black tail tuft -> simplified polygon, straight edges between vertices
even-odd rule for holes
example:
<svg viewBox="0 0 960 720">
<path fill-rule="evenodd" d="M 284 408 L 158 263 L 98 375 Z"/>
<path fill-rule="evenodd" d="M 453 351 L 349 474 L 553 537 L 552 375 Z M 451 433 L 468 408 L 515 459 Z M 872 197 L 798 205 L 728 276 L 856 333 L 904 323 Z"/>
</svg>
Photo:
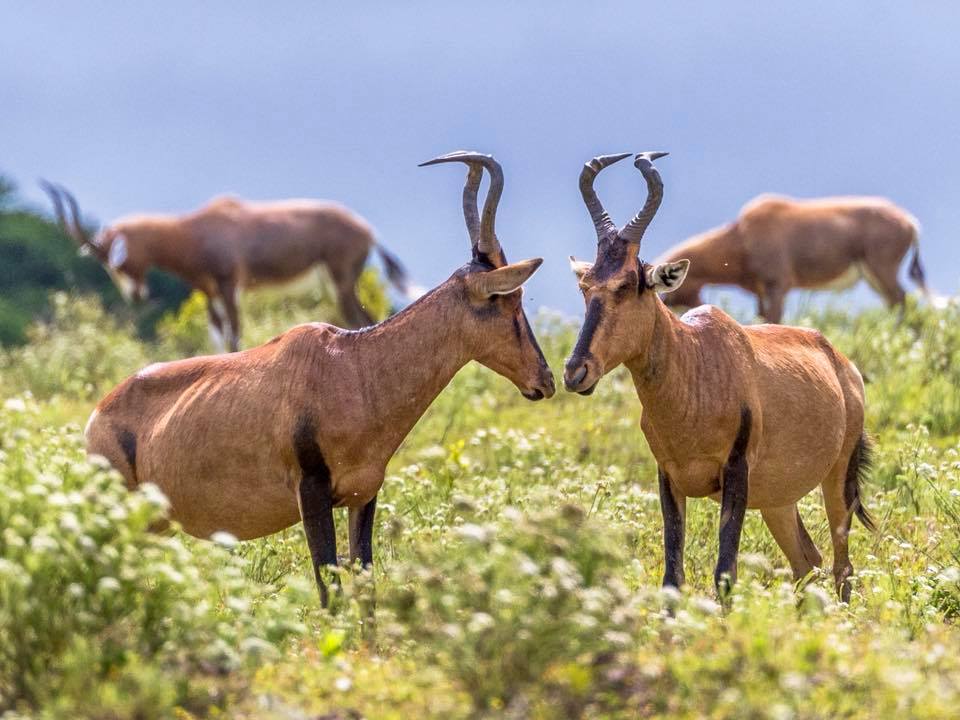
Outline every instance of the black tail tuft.
<svg viewBox="0 0 960 720">
<path fill-rule="evenodd" d="M 869 440 L 864 432 L 858 441 L 850 458 L 846 475 L 844 494 L 848 512 L 854 513 L 868 530 L 875 531 L 875 524 L 862 502 L 861 487 L 872 466 L 872 448 Z"/>
<path fill-rule="evenodd" d="M 913 253 L 908 270 L 908 276 L 921 290 L 925 295 L 929 293 L 926 283 L 925 272 L 920 259 L 918 243 L 913 245 Z"/>
<path fill-rule="evenodd" d="M 394 255 L 386 250 L 382 245 L 377 244 L 376 248 L 384 265 L 388 279 L 397 290 L 405 295 L 409 293 L 408 275 L 404 267 Z"/>
</svg>

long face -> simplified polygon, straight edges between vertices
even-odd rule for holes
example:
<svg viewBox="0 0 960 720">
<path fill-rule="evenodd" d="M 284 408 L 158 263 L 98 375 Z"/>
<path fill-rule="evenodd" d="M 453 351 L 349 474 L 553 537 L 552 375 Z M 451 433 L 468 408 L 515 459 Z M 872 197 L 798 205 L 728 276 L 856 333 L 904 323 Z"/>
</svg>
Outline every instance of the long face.
<svg viewBox="0 0 960 720">
<path fill-rule="evenodd" d="M 585 165 L 580 177 L 580 189 L 597 232 L 598 250 L 595 263 L 578 262 L 571 256 L 571 265 L 584 298 L 586 308 L 585 319 L 576 344 L 565 365 L 564 384 L 567 390 L 585 395 L 591 394 L 602 376 L 619 365 L 644 352 L 655 333 L 660 302 L 656 293 L 673 291 L 680 286 L 689 266 L 688 259 L 652 266 L 640 262 L 638 255 L 642 236 L 659 206 L 662 196 L 662 182 L 652 162 L 667 153 L 640 153 L 635 158 L 635 165 L 647 180 L 648 198 L 642 210 L 624 227 L 617 229 L 605 211 L 593 188 L 594 179 L 601 170 L 625 158 L 628 154 L 598 156 Z"/>
<path fill-rule="evenodd" d="M 652 267 L 639 261 L 629 245 L 621 244 L 599 254 L 596 264 L 571 262 L 586 308 L 585 319 L 576 344 L 565 366 L 564 383 L 567 390 L 588 396 L 594 391 L 601 377 L 623 363 L 643 353 L 649 345 L 654 332 L 657 314 L 658 292 L 667 292 L 679 286 L 689 264 L 686 260 Z"/>
<path fill-rule="evenodd" d="M 542 353 L 522 306 L 522 284 L 543 262 L 537 258 L 490 270 L 482 269 L 467 273 L 462 280 L 468 309 L 463 329 L 475 360 L 513 382 L 525 398 L 533 401 L 551 397 L 556 390 L 553 375 Z"/>
<path fill-rule="evenodd" d="M 41 180 L 41 186 L 51 199 L 58 223 L 65 233 L 76 242 L 81 253 L 94 256 L 103 266 L 120 292 L 126 300 L 144 300 L 147 296 L 147 287 L 145 281 L 146 268 L 136 255 L 125 233 L 117 228 L 107 227 L 93 236 L 84 226 L 77 201 L 63 186 Z"/>
<path fill-rule="evenodd" d="M 112 227 L 102 229 L 90 242 L 98 249 L 97 256 L 126 301 L 144 301 L 149 295 L 144 271 L 139 265 L 127 234 Z"/>
<path fill-rule="evenodd" d="M 471 244 L 472 262 L 454 275 L 452 281 L 460 283 L 456 304 L 465 311 L 458 310 L 459 330 L 471 357 L 513 382 L 527 399 L 534 400 L 551 397 L 555 391 L 554 379 L 522 308 L 522 284 L 541 266 L 542 258 L 508 264 L 495 232 L 495 216 L 504 183 L 502 168 L 492 156 L 472 151 L 456 151 L 425 162 L 421 166 L 449 163 L 464 163 L 469 167 L 462 198 L 464 217 Z M 490 174 L 490 184 L 481 214 L 478 207 L 477 196 L 484 169 Z"/>
</svg>

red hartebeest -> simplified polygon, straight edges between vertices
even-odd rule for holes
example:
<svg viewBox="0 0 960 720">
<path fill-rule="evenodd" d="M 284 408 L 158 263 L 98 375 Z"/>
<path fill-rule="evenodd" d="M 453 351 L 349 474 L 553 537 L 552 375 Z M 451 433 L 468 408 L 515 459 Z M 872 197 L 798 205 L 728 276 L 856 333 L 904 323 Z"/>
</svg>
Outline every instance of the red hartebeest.
<svg viewBox="0 0 960 720">
<path fill-rule="evenodd" d="M 898 279 L 899 267 L 908 250 L 913 249 L 908 274 L 926 296 L 930 297 L 919 256 L 918 223 L 912 215 L 886 199 L 870 197 L 841 197 L 810 200 L 800 200 L 765 194 L 746 204 L 734 222 L 698 235 L 666 252 L 655 262 L 668 263 L 684 257 L 692 262 L 682 288 L 663 298 L 671 306 L 693 307 L 701 304 L 700 291 L 707 284 L 735 285 L 758 296 L 758 314 L 769 322 L 779 323 L 782 319 L 785 296 L 793 288 L 843 290 L 855 284 L 861 277 L 892 306 L 903 304 L 905 293 Z"/>
<path fill-rule="evenodd" d="M 126 299 L 145 299 L 147 291 L 146 274 L 151 267 L 169 271 L 206 296 L 211 336 L 218 351 L 223 349 L 223 340 L 232 352 L 239 348 L 240 326 L 237 295 L 241 289 L 291 281 L 321 263 L 329 270 L 345 322 L 353 328 L 373 323 L 356 296 L 354 288 L 372 247 L 378 250 L 390 280 L 400 290 L 406 293 L 406 274 L 398 260 L 376 242 L 371 226 L 355 213 L 337 203 L 309 200 L 293 200 L 252 203 L 229 197 L 217 198 L 198 210 L 184 215 L 138 215 L 121 218 L 92 235 L 83 227 L 77 202 L 65 189 L 43 181 L 42 185 L 52 200 L 59 223 L 74 240 L 102 264 Z M 63 205 L 69 206 L 71 217 L 67 219 Z"/>
<path fill-rule="evenodd" d="M 554 394 L 554 380 L 523 311 L 521 286 L 541 264 L 541 258 L 508 264 L 495 233 L 495 214 L 504 183 L 501 168 L 491 156 L 458 151 L 423 164 L 463 162 L 470 167 L 462 200 L 473 256 L 446 281 L 392 317 L 372 327 L 350 332 L 320 322 L 298 326 L 265 344 L 242 352 L 152 365 L 122 383 L 99 403 L 85 430 L 89 452 L 105 456 L 131 487 L 147 482 L 156 484 L 170 499 L 170 516 L 189 533 L 203 538 L 220 529 L 243 539 L 275 533 L 302 519 L 322 596 L 326 597 L 319 570 L 337 561 L 332 508 L 349 507 L 350 556 L 368 566 L 372 561 L 372 527 L 376 500 L 389 459 L 421 415 L 462 366 L 475 359 L 513 382 L 527 399 L 538 400 Z M 480 219 L 476 201 L 484 166 L 492 179 Z"/>
<path fill-rule="evenodd" d="M 853 513 L 869 527 L 871 522 L 860 500 L 860 480 L 868 462 L 868 445 L 864 429 L 864 385 L 858 369 L 815 330 L 775 325 L 742 326 L 716 307 L 702 306 L 677 318 L 658 296 L 678 289 L 693 264 L 687 258 L 649 266 L 638 258 L 642 237 L 662 199 L 662 181 L 652 161 L 666 153 L 641 153 L 634 162 L 648 183 L 648 198 L 641 212 L 619 231 L 604 211 L 592 185 L 599 171 L 628 154 L 597 157 L 585 166 L 579 185 L 599 236 L 596 263 L 572 262 L 586 303 L 586 318 L 564 371 L 565 388 L 586 395 L 592 392 L 602 376 L 623 363 L 630 371 L 643 409 L 641 427 L 657 463 L 664 527 L 665 585 L 679 586 L 684 582 L 683 549 L 686 497 L 710 497 L 721 502 L 719 555 L 714 578 L 721 596 L 735 579 L 738 548 L 746 508 L 758 508 L 798 579 L 820 564 L 822 558 L 803 525 L 797 509 L 798 500 L 819 485 L 823 494 L 834 550 L 834 576 L 842 599 L 849 599 L 848 534 Z"/>
</svg>

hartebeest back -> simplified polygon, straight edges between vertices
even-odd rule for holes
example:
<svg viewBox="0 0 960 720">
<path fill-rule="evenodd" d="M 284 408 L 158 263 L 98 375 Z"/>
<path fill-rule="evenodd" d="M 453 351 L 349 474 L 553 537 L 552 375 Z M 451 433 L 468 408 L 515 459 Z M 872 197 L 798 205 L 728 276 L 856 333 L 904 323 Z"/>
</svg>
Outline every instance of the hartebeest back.
<svg viewBox="0 0 960 720">
<path fill-rule="evenodd" d="M 523 311 L 521 286 L 541 264 L 540 258 L 508 265 L 494 230 L 495 213 L 504 182 L 500 166 L 491 156 L 458 151 L 426 163 L 464 162 L 470 167 L 462 199 L 473 257 L 447 280 L 396 315 L 373 327 L 349 332 L 323 323 L 300 325 L 261 346 L 243 352 L 152 365 L 122 383 L 99 403 L 86 429 L 89 452 L 104 455 L 132 487 L 145 482 L 155 483 L 170 499 L 170 515 L 189 533 L 203 538 L 220 529 L 245 540 L 280 531 L 302 518 L 315 569 L 337 563 L 332 508 L 349 507 L 351 558 L 371 564 L 373 515 L 388 460 L 424 411 L 464 364 L 475 359 L 513 382 L 527 399 L 537 400 L 554 394 L 554 380 Z M 491 183 L 480 220 L 476 200 L 483 166 L 489 171 Z"/>
<path fill-rule="evenodd" d="M 701 304 L 700 291 L 706 285 L 734 285 L 756 295 L 758 299 L 758 314 L 769 322 L 781 322 L 786 293 L 795 288 L 840 290 L 854 285 L 861 277 L 892 306 L 903 304 L 905 293 L 898 279 L 899 266 L 909 249 L 914 248 L 908 274 L 926 296 L 930 295 L 919 256 L 918 223 L 912 215 L 886 199 L 870 197 L 844 197 L 803 200 L 765 194 L 749 202 L 733 223 L 705 232 L 667 251 L 656 263 L 670 263 L 685 257 L 692 262 L 682 289 L 665 296 L 667 305 L 693 307 Z"/>
<path fill-rule="evenodd" d="M 677 290 L 692 264 L 687 258 L 651 266 L 639 260 L 640 241 L 662 198 L 662 181 L 652 161 L 664 153 L 637 154 L 635 164 L 647 180 L 649 198 L 640 214 L 620 231 L 613 225 L 592 188 L 597 172 L 628 155 L 599 156 L 585 166 L 580 186 L 598 234 L 596 263 L 571 262 L 586 302 L 586 317 L 575 347 L 565 366 L 564 382 L 568 390 L 590 395 L 603 375 L 623 363 L 630 371 L 643 409 L 641 427 L 657 463 L 664 527 L 665 585 L 682 585 L 685 498 L 708 496 L 721 501 L 719 557 L 714 578 L 721 592 L 733 581 L 745 509 L 758 507 L 798 579 L 820 563 L 821 557 L 801 522 L 796 502 L 819 484 L 822 488 L 834 549 L 834 574 L 841 597 L 849 598 L 848 533 L 853 512 L 870 525 L 860 500 L 859 478 L 867 463 L 868 447 L 864 431 L 864 386 L 858 370 L 817 331 L 776 325 L 742 326 L 716 307 L 702 306 L 677 319 L 657 295 Z"/>
<path fill-rule="evenodd" d="M 368 326 L 373 322 L 356 296 L 354 288 L 372 247 L 378 250 L 392 284 L 406 293 L 406 274 L 398 260 L 377 243 L 370 225 L 354 212 L 336 203 L 310 200 L 293 200 L 253 203 L 229 197 L 218 198 L 194 212 L 183 215 L 138 215 L 121 218 L 92 235 L 84 228 L 76 200 L 66 189 L 43 182 L 61 226 L 84 249 L 100 261 L 126 299 L 144 299 L 147 293 L 146 274 L 153 267 L 172 273 L 206 296 L 212 340 L 221 351 L 225 340 L 230 351 L 238 350 L 240 333 L 237 293 L 244 288 L 289 282 L 321 263 L 330 273 L 345 322 L 352 327 Z M 71 211 L 69 220 L 64 210 L 65 203 Z"/>
</svg>

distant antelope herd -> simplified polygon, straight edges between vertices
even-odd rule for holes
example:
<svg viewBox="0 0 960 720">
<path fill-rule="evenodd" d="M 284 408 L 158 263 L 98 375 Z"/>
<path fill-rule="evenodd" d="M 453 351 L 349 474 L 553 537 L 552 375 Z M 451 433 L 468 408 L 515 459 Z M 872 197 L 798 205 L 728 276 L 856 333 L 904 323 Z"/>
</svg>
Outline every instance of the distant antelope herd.
<svg viewBox="0 0 960 720">
<path fill-rule="evenodd" d="M 493 156 L 459 150 L 422 164 L 466 164 L 462 206 L 472 254 L 448 279 L 387 320 L 373 326 L 353 290 L 371 247 L 379 249 L 389 278 L 403 291 L 407 281 L 399 262 L 378 245 L 368 224 L 341 205 L 304 200 L 252 204 L 224 197 L 184 216 L 139 215 L 119 220 L 92 236 L 83 226 L 76 200 L 63 187 L 44 183 L 61 227 L 104 266 L 127 296 L 143 296 L 149 266 L 172 271 L 207 296 L 212 332 L 238 351 L 240 328 L 236 301 L 239 288 L 290 280 L 320 262 L 329 268 L 349 330 L 322 323 L 300 325 L 249 351 L 153 364 L 121 383 L 96 406 L 85 431 L 88 451 L 105 457 L 131 487 L 154 482 L 170 499 L 170 519 L 200 538 L 224 530 L 241 539 L 261 537 L 302 521 L 322 601 L 328 602 L 324 568 L 338 564 L 333 508 L 348 507 L 350 560 L 372 564 L 374 514 L 387 463 L 412 427 L 462 366 L 474 359 L 513 382 L 529 401 L 552 397 L 555 382 L 522 307 L 522 284 L 541 266 L 541 258 L 508 264 L 494 227 L 505 176 Z M 666 305 L 697 306 L 703 286 L 728 283 L 757 294 L 759 315 L 780 322 L 787 291 L 851 282 L 862 276 L 893 306 L 905 298 L 897 277 L 902 258 L 913 249 L 908 275 L 928 293 L 919 257 L 916 219 L 887 201 L 870 197 L 800 201 L 766 195 L 748 204 L 735 222 L 691 239 L 650 265 L 640 259 L 641 241 L 661 202 L 664 185 L 654 162 L 666 152 L 633 156 L 649 193 L 641 211 L 621 229 L 613 223 L 593 187 L 598 173 L 631 154 L 597 156 L 583 167 L 578 184 L 598 237 L 595 262 L 570 261 L 585 302 L 585 318 L 562 375 L 567 391 L 590 396 L 603 376 L 622 364 L 629 370 L 643 408 L 641 427 L 657 465 L 664 534 L 664 586 L 682 586 L 686 497 L 710 497 L 720 502 L 719 554 L 714 577 L 718 593 L 724 597 L 735 580 L 745 510 L 757 507 L 798 580 L 821 565 L 821 555 L 801 521 L 796 502 L 820 485 L 833 544 L 833 573 L 840 598 L 850 599 L 849 532 L 853 515 L 873 527 L 861 497 L 861 480 L 869 464 L 869 444 L 864 426 L 864 384 L 856 367 L 815 330 L 775 325 L 742 325 L 714 306 L 699 306 L 677 318 Z M 491 180 L 481 213 L 477 198 L 484 169 Z"/>
</svg>

